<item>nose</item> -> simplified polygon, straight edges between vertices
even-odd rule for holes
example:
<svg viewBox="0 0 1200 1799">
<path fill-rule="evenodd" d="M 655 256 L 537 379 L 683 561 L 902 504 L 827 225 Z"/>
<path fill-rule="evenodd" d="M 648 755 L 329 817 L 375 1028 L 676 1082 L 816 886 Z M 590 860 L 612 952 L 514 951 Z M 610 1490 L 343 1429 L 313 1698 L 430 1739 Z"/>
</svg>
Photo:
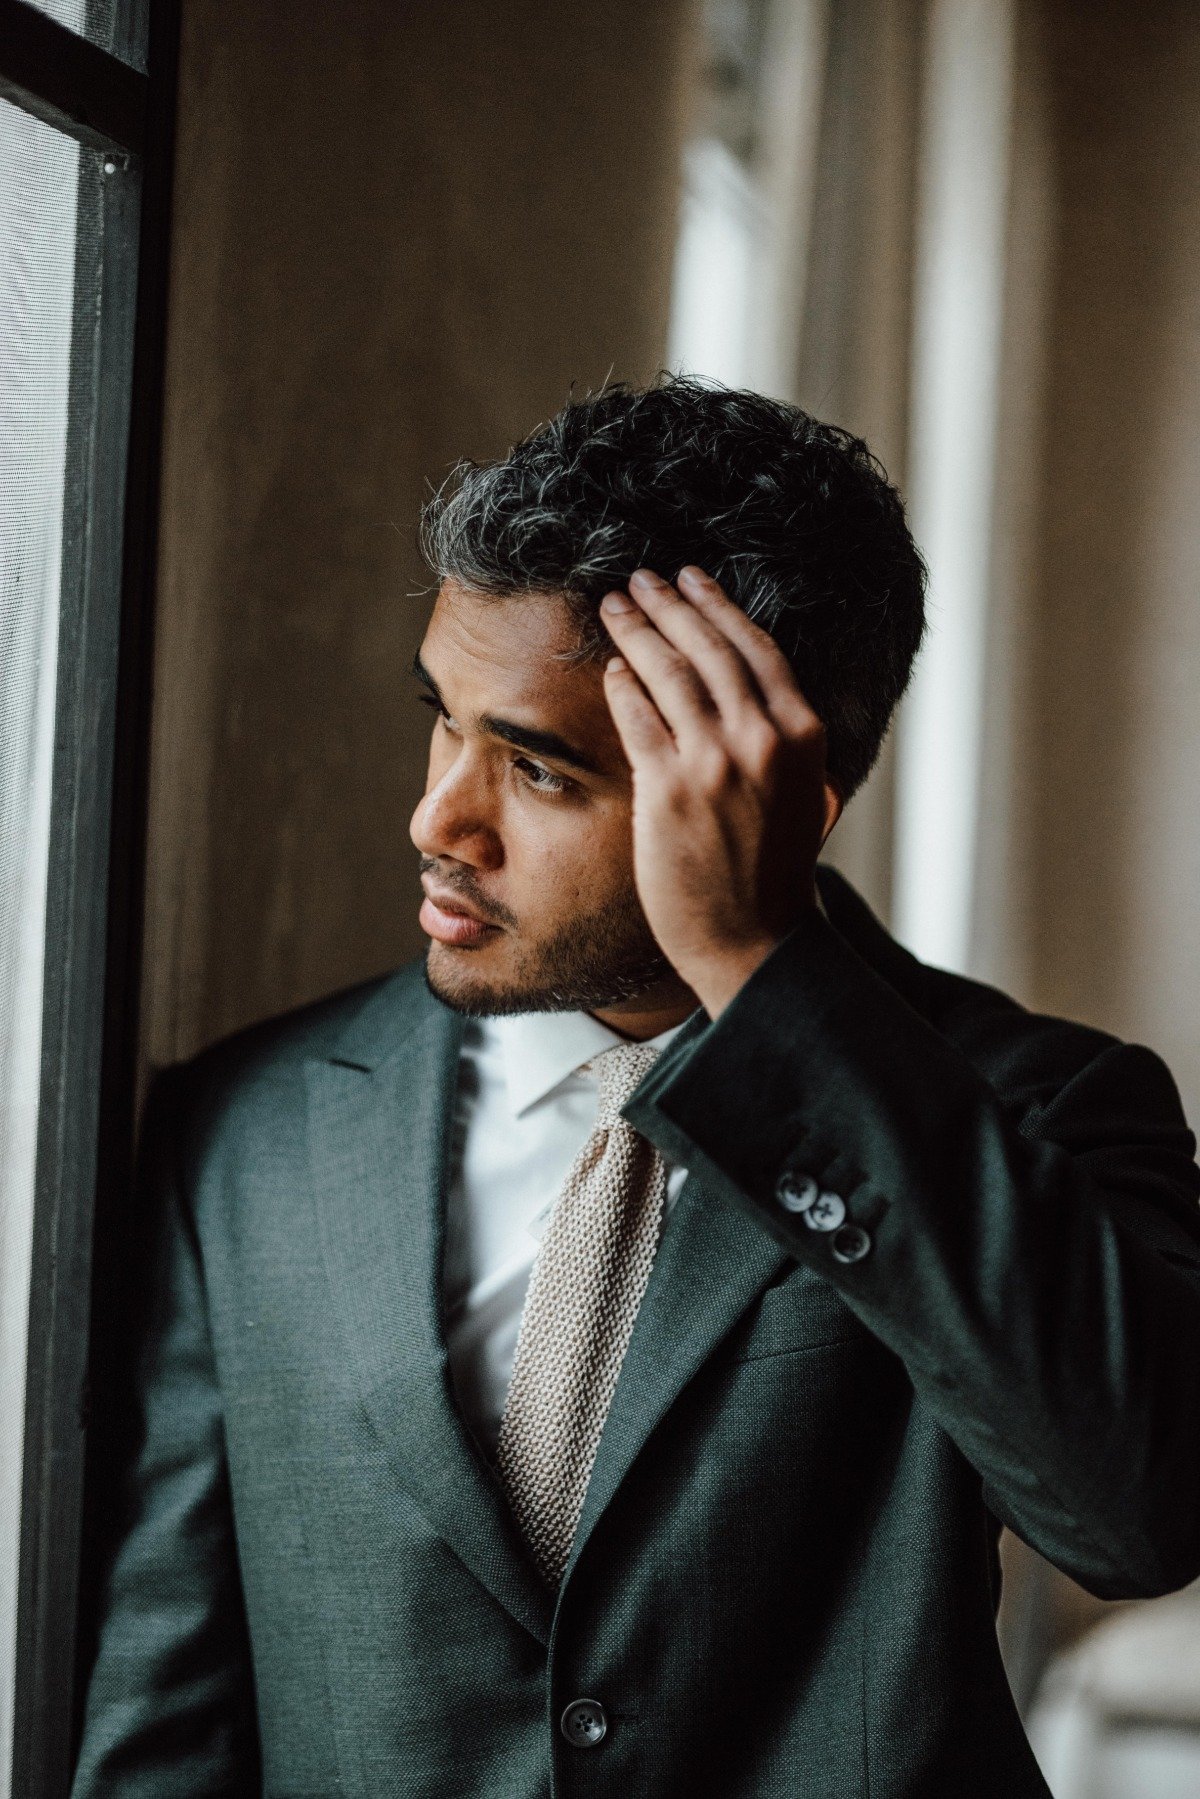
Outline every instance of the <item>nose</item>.
<svg viewBox="0 0 1200 1799">
<path fill-rule="evenodd" d="M 428 785 L 410 820 L 410 839 L 423 856 L 452 858 L 479 869 L 497 869 L 503 861 L 502 843 L 490 816 L 487 783 L 478 779 L 471 769 L 471 757 L 461 752 L 439 773 L 431 767 Z"/>
</svg>

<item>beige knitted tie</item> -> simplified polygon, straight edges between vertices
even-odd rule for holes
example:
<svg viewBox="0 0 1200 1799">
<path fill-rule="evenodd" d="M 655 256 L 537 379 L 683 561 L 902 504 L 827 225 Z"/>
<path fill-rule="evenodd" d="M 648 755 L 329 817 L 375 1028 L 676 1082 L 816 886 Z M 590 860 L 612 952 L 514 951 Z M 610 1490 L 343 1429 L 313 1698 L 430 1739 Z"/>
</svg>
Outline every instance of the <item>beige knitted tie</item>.
<svg viewBox="0 0 1200 1799">
<path fill-rule="evenodd" d="M 597 1122 L 575 1161 L 554 1204 L 531 1272 L 497 1446 L 496 1466 L 523 1535 L 545 1577 L 556 1586 L 564 1571 L 609 1406 L 655 1256 L 664 1212 L 667 1171 L 656 1149 L 618 1113 L 655 1060 L 658 1048 L 630 1042 L 601 1053 L 591 1063 L 599 1082 Z"/>
</svg>

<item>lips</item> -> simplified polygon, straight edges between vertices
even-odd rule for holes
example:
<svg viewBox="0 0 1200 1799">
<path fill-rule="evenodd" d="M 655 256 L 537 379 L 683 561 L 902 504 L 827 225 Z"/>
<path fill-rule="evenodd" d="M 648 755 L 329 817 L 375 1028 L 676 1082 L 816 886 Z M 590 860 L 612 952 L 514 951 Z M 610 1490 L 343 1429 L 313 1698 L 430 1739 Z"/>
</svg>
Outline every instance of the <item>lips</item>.
<svg viewBox="0 0 1200 1799">
<path fill-rule="evenodd" d="M 437 941 L 454 946 L 468 946 L 478 943 L 500 928 L 470 911 L 454 896 L 426 888 L 426 897 L 419 912 L 419 924 L 423 930 Z"/>
</svg>

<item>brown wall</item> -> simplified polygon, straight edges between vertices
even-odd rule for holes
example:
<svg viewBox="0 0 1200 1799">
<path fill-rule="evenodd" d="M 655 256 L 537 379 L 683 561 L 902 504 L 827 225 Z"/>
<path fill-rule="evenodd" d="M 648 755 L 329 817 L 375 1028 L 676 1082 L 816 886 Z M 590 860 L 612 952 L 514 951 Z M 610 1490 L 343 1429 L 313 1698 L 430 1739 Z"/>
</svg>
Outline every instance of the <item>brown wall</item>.
<svg viewBox="0 0 1200 1799">
<path fill-rule="evenodd" d="M 663 355 L 682 108 L 690 43 L 688 0 L 598 0 L 566 9 L 542 0 L 401 6 L 376 0 L 297 10 L 257 0 L 235 7 L 185 0 L 175 209 L 152 784 L 145 1024 L 148 1058 L 165 1062 L 238 1025 L 393 964 L 416 951 L 415 861 L 406 826 L 422 780 L 426 717 L 411 701 L 404 672 L 424 619 L 413 527 L 423 492 L 459 454 L 494 454 L 559 405 L 571 386 L 651 373 Z"/>
</svg>

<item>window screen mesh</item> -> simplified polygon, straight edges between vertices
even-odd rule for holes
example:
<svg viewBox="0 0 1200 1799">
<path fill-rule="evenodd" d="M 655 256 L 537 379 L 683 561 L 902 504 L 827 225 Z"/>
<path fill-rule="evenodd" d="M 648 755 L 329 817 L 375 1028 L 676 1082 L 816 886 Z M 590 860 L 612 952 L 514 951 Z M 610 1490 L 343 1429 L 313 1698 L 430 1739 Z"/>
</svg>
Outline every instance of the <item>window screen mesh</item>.
<svg viewBox="0 0 1200 1799">
<path fill-rule="evenodd" d="M 145 59 L 141 47 L 130 48 L 127 15 L 130 0 L 29 0 L 34 7 L 90 42 L 144 69 Z M 134 5 L 135 14 L 144 12 L 145 8 Z M 145 33 L 135 26 L 135 34 L 140 37 Z"/>
<path fill-rule="evenodd" d="M 14 1632 L 34 1167 L 37 1126 L 42 989 L 69 388 L 77 238 L 80 151 L 73 141 L 0 100 L 0 1771 L 0 1792 L 5 1788 L 11 1753 Z"/>
</svg>

